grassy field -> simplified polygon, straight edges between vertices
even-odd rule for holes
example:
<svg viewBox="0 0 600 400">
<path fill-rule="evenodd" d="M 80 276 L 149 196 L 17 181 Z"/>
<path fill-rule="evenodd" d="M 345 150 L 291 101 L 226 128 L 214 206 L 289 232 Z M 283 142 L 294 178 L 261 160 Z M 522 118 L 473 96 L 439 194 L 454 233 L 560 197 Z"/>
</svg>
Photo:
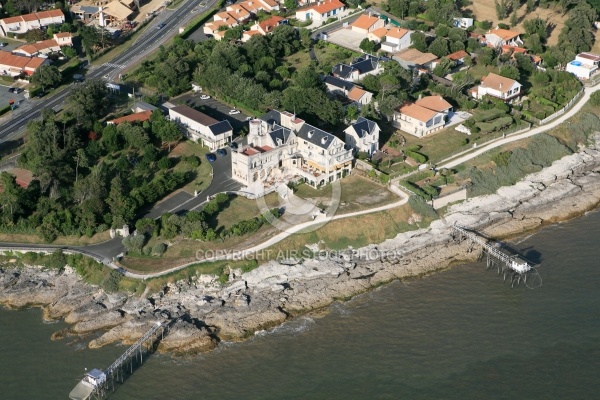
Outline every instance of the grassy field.
<svg viewBox="0 0 600 400">
<path fill-rule="evenodd" d="M 83 236 L 80 237 L 76 236 L 60 236 L 53 242 L 50 244 L 57 245 L 67 245 L 80 246 L 100 243 L 110 239 L 109 231 L 105 231 L 96 234 L 91 237 Z M 0 233 L 0 242 L 13 243 L 28 243 L 30 244 L 43 243 L 43 239 L 39 236 L 35 234 L 12 234 Z"/>
<path fill-rule="evenodd" d="M 174 158 L 177 162 L 177 164 L 174 168 L 175 171 L 189 171 L 190 169 L 186 163 L 180 162 L 181 156 L 187 156 L 194 155 L 198 158 L 200 163 L 198 167 L 194 169 L 195 178 L 184 186 L 182 190 L 192 194 L 196 191 L 200 192 L 204 190 L 209 186 L 212 179 L 211 173 L 212 169 L 209 162 L 203 156 L 209 152 L 208 148 L 200 145 L 191 141 L 185 141 L 180 143 L 172 149 L 169 155 L 170 158 Z"/>
<path fill-rule="evenodd" d="M 568 16 L 564 12 L 562 8 L 556 4 L 551 3 L 548 8 L 537 7 L 534 11 L 528 14 L 526 12 L 526 5 L 524 1 L 517 12 L 518 20 L 518 24 L 511 28 L 518 32 L 524 32 L 522 25 L 524 20 L 539 17 L 544 20 L 547 20 L 552 27 L 549 33 L 548 42 L 549 45 L 556 45 L 558 42 L 558 37 Z M 496 13 L 494 0 L 479 0 L 471 2 L 465 9 L 472 12 L 476 20 L 481 21 L 487 20 L 492 22 L 492 26 L 496 26 L 500 22 L 510 25 L 510 14 L 505 20 L 499 20 Z"/>
<path fill-rule="evenodd" d="M 392 203 L 399 200 L 397 196 L 392 193 L 383 186 L 368 179 L 357 175 L 352 175 L 342 180 L 341 186 L 340 205 L 337 211 L 337 215 L 349 213 L 376 207 Z M 313 201 L 318 205 L 321 204 L 326 207 L 331 202 L 332 186 L 328 185 L 323 188 L 318 190 L 304 184 L 297 187 L 295 194 L 299 197 Z"/>
</svg>

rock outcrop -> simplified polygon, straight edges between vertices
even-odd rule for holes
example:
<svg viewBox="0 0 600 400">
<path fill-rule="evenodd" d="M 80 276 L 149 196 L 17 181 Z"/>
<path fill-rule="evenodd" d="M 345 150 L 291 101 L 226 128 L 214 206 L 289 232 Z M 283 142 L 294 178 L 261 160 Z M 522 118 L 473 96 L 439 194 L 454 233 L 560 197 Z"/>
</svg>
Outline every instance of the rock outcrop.
<svg viewBox="0 0 600 400">
<path fill-rule="evenodd" d="M 0 303 L 12 307 L 43 306 L 46 318 L 63 318 L 72 325 L 70 334 L 81 334 L 106 329 L 104 334 L 88 343 L 90 347 L 99 347 L 116 341 L 135 342 L 156 319 L 172 323 L 170 333 L 159 346 L 159 350 L 170 352 L 186 352 L 207 351 L 215 347 L 219 340 L 242 340 L 256 331 L 278 325 L 295 315 L 326 306 L 339 299 L 345 299 L 392 280 L 422 275 L 447 267 L 454 263 L 474 260 L 478 255 L 470 252 L 467 243 L 459 244 L 453 240 L 451 226 L 456 222 L 484 232 L 493 237 L 506 237 L 579 215 L 598 206 L 600 202 L 600 152 L 594 147 L 556 161 L 551 167 L 526 177 L 514 186 L 501 188 L 495 194 L 474 198 L 450 207 L 444 218 L 433 222 L 428 228 L 400 234 L 380 244 L 334 254 L 326 258 L 281 263 L 272 261 L 249 272 L 232 271 L 229 282 L 224 286 L 218 283 L 216 276 L 200 275 L 195 280 L 170 284 L 158 293 L 141 297 L 105 293 L 99 288 L 87 285 L 68 267 L 61 271 L 44 270 L 36 267 L 17 268 L 6 264 L 0 271 Z"/>
</svg>

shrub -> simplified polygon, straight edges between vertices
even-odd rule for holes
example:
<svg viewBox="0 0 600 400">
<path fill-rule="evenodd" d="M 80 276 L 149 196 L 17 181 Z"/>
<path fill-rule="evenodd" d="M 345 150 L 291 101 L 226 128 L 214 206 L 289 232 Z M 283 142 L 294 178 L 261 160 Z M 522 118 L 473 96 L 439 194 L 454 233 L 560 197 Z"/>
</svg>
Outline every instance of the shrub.
<svg viewBox="0 0 600 400">
<path fill-rule="evenodd" d="M 503 110 L 495 108 L 492 108 L 488 110 L 487 111 L 478 113 L 474 116 L 473 115 L 473 120 L 476 122 L 484 122 L 498 118 L 506 114 L 507 113 Z"/>
<path fill-rule="evenodd" d="M 155 245 L 154 245 L 152 249 L 152 254 L 157 256 L 161 256 L 166 250 L 167 249 L 167 245 L 164 243 L 159 243 Z"/>
<path fill-rule="evenodd" d="M 105 291 L 109 293 L 115 292 L 119 289 L 119 284 L 123 276 L 121 272 L 113 269 L 103 280 L 100 285 Z"/>
<path fill-rule="evenodd" d="M 409 206 L 413 209 L 414 212 L 424 217 L 429 219 L 433 219 L 437 218 L 437 213 L 430 204 L 425 201 L 422 197 L 416 196 L 410 196 L 408 202 Z"/>
<path fill-rule="evenodd" d="M 423 164 L 427 162 L 427 157 L 421 153 L 419 153 L 415 151 L 406 150 L 405 153 L 407 156 L 412 158 L 417 162 L 420 164 Z"/>
</svg>

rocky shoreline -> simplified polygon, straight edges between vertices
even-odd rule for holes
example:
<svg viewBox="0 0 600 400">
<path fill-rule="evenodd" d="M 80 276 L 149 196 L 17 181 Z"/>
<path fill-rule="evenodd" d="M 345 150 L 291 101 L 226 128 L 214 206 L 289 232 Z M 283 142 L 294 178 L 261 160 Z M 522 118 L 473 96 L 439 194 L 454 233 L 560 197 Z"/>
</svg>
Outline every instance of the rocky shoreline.
<svg viewBox="0 0 600 400">
<path fill-rule="evenodd" d="M 435 221 L 427 228 L 401 234 L 380 244 L 357 250 L 334 254 L 324 259 L 311 259 L 298 262 L 270 262 L 246 273 L 231 271 L 229 284 L 222 286 L 215 276 L 200 275 L 192 282 L 179 282 L 167 286 L 159 293 L 136 296 L 121 293 L 107 294 L 100 288 L 87 285 L 69 266 L 60 272 L 32 266 L 20 268 L 6 264 L 0 267 L 0 304 L 13 308 L 42 306 L 46 320 L 62 318 L 72 326 L 68 330 L 55 333 L 55 339 L 70 335 L 85 335 L 100 331 L 105 333 L 89 342 L 89 347 L 95 348 L 119 341 L 130 343 L 139 338 L 156 319 L 172 322 L 170 333 L 160 344 L 159 351 L 185 354 L 212 350 L 222 340 L 243 340 L 259 330 L 276 326 L 299 314 L 325 307 L 337 300 L 343 300 L 393 280 L 418 276 L 449 267 L 455 263 L 475 260 L 478 254 L 469 251 L 468 244 L 454 242 L 450 226 L 457 222 L 498 238 L 521 234 L 548 224 L 573 218 L 597 207 L 600 203 L 600 151 L 593 146 L 554 162 L 552 166 L 526 177 L 514 186 L 500 188 L 496 194 L 469 199 L 451 207 L 443 218 Z M 600 143 L 600 134 L 596 134 L 596 143 Z"/>
</svg>

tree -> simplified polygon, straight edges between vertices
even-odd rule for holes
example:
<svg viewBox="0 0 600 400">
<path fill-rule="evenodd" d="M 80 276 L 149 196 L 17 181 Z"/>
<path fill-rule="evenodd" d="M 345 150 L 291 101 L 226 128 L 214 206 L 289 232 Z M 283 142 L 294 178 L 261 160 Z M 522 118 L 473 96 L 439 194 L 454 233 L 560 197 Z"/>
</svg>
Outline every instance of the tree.
<svg viewBox="0 0 600 400">
<path fill-rule="evenodd" d="M 496 11 L 497 18 L 501 20 L 506 18 L 508 15 L 512 1 L 513 0 L 494 0 L 494 3 Z"/>
<path fill-rule="evenodd" d="M 57 67 L 50 65 L 42 65 L 35 71 L 31 78 L 32 83 L 38 84 L 43 87 L 50 87 L 58 85 L 62 80 L 62 76 L 60 72 Z"/>
<path fill-rule="evenodd" d="M 450 31 L 450 27 L 444 24 L 439 24 L 435 29 L 435 33 L 437 37 L 446 37 L 448 36 Z"/>
<path fill-rule="evenodd" d="M 428 48 L 426 40 L 426 37 L 424 33 L 419 31 L 418 31 L 411 33 L 411 38 L 412 44 L 410 47 L 414 48 L 422 52 L 426 52 Z"/>
<path fill-rule="evenodd" d="M 130 252 L 140 253 L 143 247 L 146 242 L 146 238 L 144 234 L 139 234 L 137 235 L 131 235 L 124 238 L 122 242 L 123 246 Z"/>
<path fill-rule="evenodd" d="M 73 89 L 67 98 L 67 103 L 72 107 L 74 115 L 78 123 L 87 129 L 91 128 L 96 120 L 105 115 L 108 105 L 108 91 L 104 81 L 97 79 L 91 79 Z"/>
<path fill-rule="evenodd" d="M 284 0 L 283 4 L 286 9 L 286 10 L 291 11 L 295 10 L 297 8 L 297 4 L 296 0 Z"/>
<path fill-rule="evenodd" d="M 547 31 L 548 25 L 547 21 L 540 18 L 539 16 L 535 18 L 530 19 L 523 21 L 523 27 L 528 35 L 537 34 L 541 40 L 545 40 L 547 36 Z"/>
<path fill-rule="evenodd" d="M 515 80 L 518 80 L 520 76 L 519 70 L 515 67 L 511 65 L 504 65 L 500 68 L 499 75 L 500 75 L 507 78 Z"/>
<path fill-rule="evenodd" d="M 14 221 L 14 217 L 22 211 L 21 201 L 21 197 L 24 191 L 16 182 L 16 178 L 12 175 L 6 172 L 0 172 L 0 185 L 3 189 L 0 193 L 0 209 L 2 210 L 3 222 L 10 224 Z"/>
<path fill-rule="evenodd" d="M 346 108 L 346 118 L 348 121 L 352 121 L 356 120 L 359 114 L 359 110 L 357 106 L 355 105 L 351 105 Z"/>
<path fill-rule="evenodd" d="M 25 38 L 28 43 L 36 42 L 45 40 L 48 38 L 44 32 L 40 29 L 30 29 L 24 34 Z"/>
<path fill-rule="evenodd" d="M 434 54 L 438 57 L 442 57 L 448 55 L 449 53 L 448 41 L 444 38 L 438 37 L 433 41 L 429 47 L 429 52 L 433 53 Z"/>
<path fill-rule="evenodd" d="M 70 59 L 76 57 L 77 57 L 77 52 L 74 47 L 68 46 L 63 46 L 62 48 L 61 46 L 61 51 L 64 55 L 66 57 Z"/>
<path fill-rule="evenodd" d="M 453 66 L 455 66 L 453 62 L 447 58 L 443 57 L 437 65 L 432 72 L 433 72 L 433 74 L 437 76 L 442 77 L 448 74 Z"/>
<path fill-rule="evenodd" d="M 359 46 L 360 49 L 369 54 L 374 54 L 377 50 L 377 43 L 367 38 L 364 38 L 361 42 Z"/>
<path fill-rule="evenodd" d="M 597 92 L 592 93 L 590 97 L 590 103 L 594 106 L 600 106 L 600 91 L 595 91 Z"/>
<path fill-rule="evenodd" d="M 79 167 L 88 167 L 89 165 L 89 161 L 86 154 L 84 149 L 83 148 L 79 148 L 76 152 L 76 156 L 74 157 L 76 162 L 76 177 L 75 181 L 77 182 L 78 178 L 78 175 Z"/>
<path fill-rule="evenodd" d="M 394 114 L 394 111 L 398 109 L 403 102 L 397 97 L 393 95 L 390 95 L 383 98 L 379 104 L 379 109 L 380 113 L 388 118 Z"/>
<path fill-rule="evenodd" d="M 180 140 L 182 136 L 181 131 L 178 125 L 174 122 L 170 121 L 166 121 L 165 123 L 161 125 L 156 134 L 159 139 L 168 143 L 168 150 L 170 153 L 172 143 Z"/>
</svg>

